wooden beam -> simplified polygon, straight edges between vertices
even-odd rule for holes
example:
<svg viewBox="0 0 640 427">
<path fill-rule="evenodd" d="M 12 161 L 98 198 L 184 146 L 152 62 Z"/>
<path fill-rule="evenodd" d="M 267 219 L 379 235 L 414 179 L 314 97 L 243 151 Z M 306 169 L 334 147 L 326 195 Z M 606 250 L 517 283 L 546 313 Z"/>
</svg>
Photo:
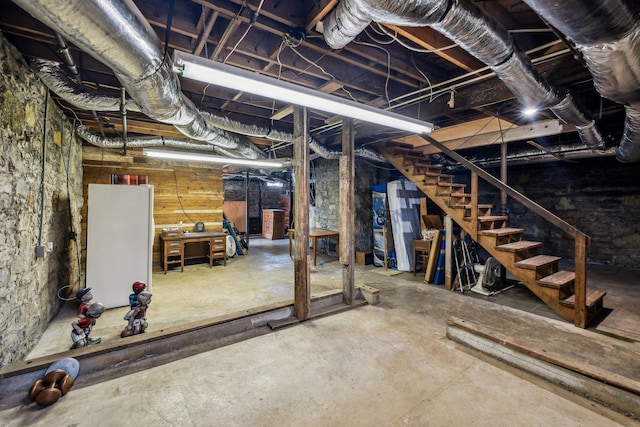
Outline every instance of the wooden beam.
<svg viewBox="0 0 640 427">
<path fill-rule="evenodd" d="M 322 0 L 319 2 L 317 2 L 317 5 L 309 19 L 305 27 L 307 31 L 309 31 L 315 28 L 316 24 L 324 18 L 337 4 L 339 0 Z"/>
<path fill-rule="evenodd" d="M 309 146 L 309 120 L 307 108 L 296 106 L 294 110 L 294 152 L 293 161 L 295 181 L 294 199 L 295 233 L 294 258 L 294 306 L 295 316 L 301 321 L 309 319 L 311 315 L 310 280 L 309 235 L 310 187 Z"/>
<path fill-rule="evenodd" d="M 340 182 L 339 186 L 340 198 L 340 203 L 339 207 L 340 215 L 340 226 L 339 253 L 340 263 L 343 265 L 342 276 L 344 302 L 349 305 L 354 304 L 354 275 L 355 253 L 354 241 L 355 225 L 355 170 L 354 149 L 355 141 L 354 120 L 349 118 L 343 118 L 342 131 L 342 153 L 339 160 L 340 174 Z"/>
<path fill-rule="evenodd" d="M 502 131 L 484 133 L 480 131 L 475 135 L 459 137 L 452 139 L 446 139 L 441 141 L 437 130 L 428 136 L 441 143 L 450 149 L 457 150 L 478 147 L 500 143 L 503 138 L 505 142 L 521 141 L 539 137 L 556 135 L 575 131 L 575 127 L 562 123 L 558 120 L 547 120 L 527 125 L 517 126 L 511 125 Z M 421 154 L 425 155 L 438 153 L 440 150 L 433 146 L 425 143 L 425 139 L 417 135 L 407 136 L 393 141 L 418 147 Z M 447 138 L 451 138 L 453 135 L 447 135 Z"/>
<path fill-rule="evenodd" d="M 469 72 L 485 67 L 485 64 L 475 58 L 460 48 L 454 48 L 443 50 L 437 50 L 451 45 L 455 43 L 436 31 L 428 27 L 399 27 L 394 25 L 384 24 L 391 30 L 415 43 L 424 49 L 435 50 L 434 54 L 463 69 Z"/>
<path fill-rule="evenodd" d="M 207 21 L 205 26 L 199 36 L 195 47 L 192 52 L 195 55 L 199 56 L 203 49 L 205 44 L 206 43 L 216 21 L 219 15 L 218 11 L 211 11 L 210 15 Z"/>
<path fill-rule="evenodd" d="M 127 122 L 128 132 L 131 133 L 160 136 L 179 139 L 188 140 L 188 137 L 179 131 L 172 125 L 164 124 L 155 122 L 151 122 L 132 119 L 128 117 Z M 97 124 L 92 119 L 88 119 L 82 123 L 92 132 L 98 135 L 99 131 Z M 115 117 L 109 117 L 109 124 L 114 126 L 117 130 L 122 128 L 122 123 L 121 118 Z M 108 128 L 103 125 L 106 134 L 108 132 Z"/>
<path fill-rule="evenodd" d="M 235 19 L 228 25 L 219 41 L 211 55 L 209 59 L 217 60 L 221 53 L 225 50 L 227 42 L 231 35 L 235 32 L 242 21 L 241 19 Z"/>
</svg>

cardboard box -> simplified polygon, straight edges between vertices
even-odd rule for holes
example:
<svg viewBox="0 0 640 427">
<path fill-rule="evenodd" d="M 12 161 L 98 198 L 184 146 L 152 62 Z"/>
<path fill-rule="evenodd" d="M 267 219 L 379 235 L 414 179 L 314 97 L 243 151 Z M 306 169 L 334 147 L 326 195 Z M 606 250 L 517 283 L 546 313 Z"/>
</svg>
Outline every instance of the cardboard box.
<svg viewBox="0 0 640 427">
<path fill-rule="evenodd" d="M 359 265 L 368 265 L 373 263 L 373 252 L 371 251 L 356 251 L 356 264 Z"/>
</svg>

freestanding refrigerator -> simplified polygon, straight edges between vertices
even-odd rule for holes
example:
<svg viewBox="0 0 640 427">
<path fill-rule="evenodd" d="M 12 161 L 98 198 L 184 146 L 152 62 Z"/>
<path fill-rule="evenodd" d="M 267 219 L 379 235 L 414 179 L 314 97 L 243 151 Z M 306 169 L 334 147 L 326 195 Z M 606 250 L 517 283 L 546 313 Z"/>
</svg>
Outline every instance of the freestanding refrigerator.
<svg viewBox="0 0 640 427">
<path fill-rule="evenodd" d="M 149 185 L 116 185 L 88 184 L 87 246 L 86 265 L 86 286 L 92 288 L 94 301 L 103 303 L 107 308 L 119 307 L 128 305 L 133 282 L 140 280 L 147 284 L 147 290 L 151 291 L 152 269 L 152 248 L 154 235 L 153 212 L 153 187 Z"/>
</svg>

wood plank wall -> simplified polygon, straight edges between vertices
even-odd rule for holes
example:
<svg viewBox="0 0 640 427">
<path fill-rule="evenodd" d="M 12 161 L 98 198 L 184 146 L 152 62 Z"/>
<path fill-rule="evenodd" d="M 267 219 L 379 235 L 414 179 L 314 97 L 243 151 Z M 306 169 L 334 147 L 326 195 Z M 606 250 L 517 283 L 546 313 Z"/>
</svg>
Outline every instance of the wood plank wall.
<svg viewBox="0 0 640 427">
<path fill-rule="evenodd" d="M 154 187 L 154 209 L 155 235 L 153 249 L 153 262 L 160 262 L 159 235 L 164 227 L 174 227 L 182 220 L 184 230 L 192 230 L 196 222 L 204 222 L 206 231 L 222 231 L 222 215 L 223 192 L 222 167 L 216 165 L 165 160 L 150 158 L 142 155 L 142 150 L 128 149 L 126 155 L 120 154 L 115 150 L 107 150 L 96 147 L 84 146 L 83 151 L 83 183 L 84 205 L 82 211 L 82 247 L 86 249 L 86 230 L 88 185 L 92 183 L 109 184 L 111 174 L 147 175 L 149 184 Z M 85 261 L 83 251 L 83 266 Z"/>
</svg>

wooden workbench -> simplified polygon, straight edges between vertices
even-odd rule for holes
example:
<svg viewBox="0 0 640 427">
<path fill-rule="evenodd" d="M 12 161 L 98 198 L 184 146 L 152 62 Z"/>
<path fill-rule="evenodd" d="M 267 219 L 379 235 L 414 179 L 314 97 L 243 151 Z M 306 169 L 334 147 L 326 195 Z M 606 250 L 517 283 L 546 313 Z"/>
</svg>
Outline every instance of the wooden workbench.
<svg viewBox="0 0 640 427">
<path fill-rule="evenodd" d="M 180 264 L 182 272 L 184 269 L 184 260 L 188 258 L 201 258 L 208 257 L 210 266 L 212 268 L 214 259 L 222 259 L 226 267 L 226 238 L 227 234 L 223 232 L 192 232 L 186 233 L 177 232 L 173 233 L 163 233 L 160 235 L 161 249 L 161 257 L 164 273 L 167 273 L 168 264 Z M 185 245 L 198 242 L 207 242 L 208 246 L 205 253 L 199 253 L 189 257 L 185 252 Z"/>
<path fill-rule="evenodd" d="M 316 266 L 317 254 L 317 239 L 327 238 L 331 238 L 336 239 L 337 247 L 339 247 L 339 231 L 317 228 L 309 228 L 309 237 L 312 241 L 313 255 L 313 265 Z M 290 257 L 292 254 L 292 239 L 294 238 L 295 230 L 288 230 L 289 238 L 289 249 Z"/>
</svg>

